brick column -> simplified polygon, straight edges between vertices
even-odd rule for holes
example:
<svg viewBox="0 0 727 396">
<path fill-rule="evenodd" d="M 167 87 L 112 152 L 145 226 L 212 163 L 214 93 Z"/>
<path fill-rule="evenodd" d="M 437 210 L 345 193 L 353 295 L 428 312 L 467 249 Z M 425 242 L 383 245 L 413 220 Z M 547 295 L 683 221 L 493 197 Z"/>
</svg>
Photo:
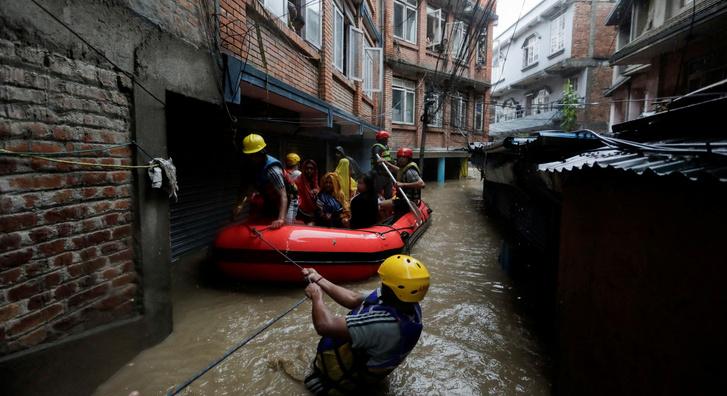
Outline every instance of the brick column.
<svg viewBox="0 0 727 396">
<path fill-rule="evenodd" d="M 382 118 L 383 122 L 382 124 L 383 128 L 390 131 L 392 126 L 392 116 L 391 112 L 392 104 L 392 97 L 391 93 L 393 73 L 391 68 L 386 63 L 386 59 L 390 58 L 394 55 L 393 38 L 393 1 L 384 1 L 384 9 L 381 11 L 384 12 L 384 19 L 383 34 L 385 43 L 384 48 L 384 71 L 382 92 L 383 98 L 383 109 L 380 109 L 380 113 L 385 114 Z"/>
<path fill-rule="evenodd" d="M 333 0 L 322 0 L 322 4 L 323 8 L 322 13 L 322 21 L 323 33 L 321 43 L 321 57 L 319 67 L 318 93 L 320 98 L 327 102 L 333 102 L 333 77 L 332 73 L 333 51 Z"/>
</svg>

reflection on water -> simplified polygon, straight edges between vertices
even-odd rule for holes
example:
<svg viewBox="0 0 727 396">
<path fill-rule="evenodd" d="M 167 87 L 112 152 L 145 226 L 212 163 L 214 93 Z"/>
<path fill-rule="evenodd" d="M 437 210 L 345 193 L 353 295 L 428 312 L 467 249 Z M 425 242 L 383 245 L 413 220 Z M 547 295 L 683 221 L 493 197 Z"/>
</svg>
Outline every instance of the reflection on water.
<svg viewBox="0 0 727 396">
<path fill-rule="evenodd" d="M 386 393 L 394 395 L 429 394 L 465 395 L 494 394 L 548 394 L 550 385 L 547 373 L 547 359 L 530 330 L 532 326 L 517 304 L 520 297 L 498 265 L 497 259 L 501 238 L 481 210 L 481 182 L 471 180 L 450 182 L 443 186 L 428 185 L 423 196 L 434 210 L 432 225 L 411 253 L 427 264 L 432 276 L 432 285 L 422 305 L 425 328 L 419 343 L 407 360 L 390 375 Z M 301 289 L 245 285 L 201 286 L 195 276 L 181 276 L 174 284 L 174 332 L 162 343 L 141 353 L 98 389 L 96 395 L 126 395 L 133 390 L 139 390 L 142 396 L 162 395 L 200 370 L 258 327 L 297 301 L 303 294 Z M 191 385 L 184 395 L 268 394 L 302 395 L 307 394 L 302 382 L 313 356 L 318 337 L 311 324 L 309 303 L 305 303 L 245 346 L 224 362 Z M 376 278 L 347 286 L 364 291 L 376 288 Z M 337 313 L 346 314 L 341 307 Z"/>
</svg>

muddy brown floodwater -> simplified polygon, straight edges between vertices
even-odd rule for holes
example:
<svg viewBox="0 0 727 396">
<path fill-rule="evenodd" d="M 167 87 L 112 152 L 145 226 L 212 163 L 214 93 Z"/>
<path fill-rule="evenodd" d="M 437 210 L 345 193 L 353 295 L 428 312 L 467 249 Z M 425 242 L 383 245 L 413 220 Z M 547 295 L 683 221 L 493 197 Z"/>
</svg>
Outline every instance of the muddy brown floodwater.
<svg viewBox="0 0 727 396">
<path fill-rule="evenodd" d="M 497 260 L 502 238 L 481 209 L 481 182 L 474 178 L 461 181 L 451 181 L 442 186 L 429 183 L 423 195 L 434 211 L 432 225 L 411 252 L 428 266 L 433 281 L 423 304 L 424 330 L 420 341 L 406 361 L 388 377 L 387 395 L 473 395 L 550 394 L 547 356 L 533 333 L 533 324 L 522 307 L 521 296 L 500 268 Z M 173 292 L 174 310 L 174 332 L 161 343 L 141 353 L 97 389 L 96 395 L 127 395 L 135 389 L 143 396 L 162 395 L 200 370 L 265 322 L 289 307 L 303 296 L 303 289 L 237 284 L 211 284 L 199 280 L 195 271 L 181 271 L 175 277 Z M 237 395 L 262 394 L 307 395 L 302 382 L 313 356 L 318 337 L 311 324 L 310 304 L 306 302 L 186 389 L 184 395 Z M 345 286 L 366 292 L 377 286 L 376 278 Z"/>
</svg>

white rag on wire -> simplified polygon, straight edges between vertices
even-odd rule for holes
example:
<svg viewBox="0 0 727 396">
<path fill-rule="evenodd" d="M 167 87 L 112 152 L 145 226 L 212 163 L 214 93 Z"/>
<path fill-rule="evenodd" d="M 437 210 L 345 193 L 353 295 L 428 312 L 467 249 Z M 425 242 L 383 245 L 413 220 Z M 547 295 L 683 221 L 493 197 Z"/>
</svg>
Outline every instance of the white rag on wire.
<svg viewBox="0 0 727 396">
<path fill-rule="evenodd" d="M 177 193 L 179 189 L 176 176 L 176 168 L 173 163 L 171 156 L 169 159 L 157 158 L 152 159 L 149 163 L 149 165 L 153 166 L 148 169 L 148 174 L 152 182 L 152 188 L 162 188 L 162 170 L 168 181 L 167 191 L 169 192 L 169 198 L 174 197 L 176 203 L 178 199 Z"/>
</svg>

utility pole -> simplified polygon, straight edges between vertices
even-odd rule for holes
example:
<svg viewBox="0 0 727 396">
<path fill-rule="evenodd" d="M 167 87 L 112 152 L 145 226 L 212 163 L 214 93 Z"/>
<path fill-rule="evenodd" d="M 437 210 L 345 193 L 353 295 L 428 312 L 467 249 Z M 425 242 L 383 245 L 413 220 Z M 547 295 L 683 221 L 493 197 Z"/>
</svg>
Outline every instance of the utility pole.
<svg viewBox="0 0 727 396">
<path fill-rule="evenodd" d="M 426 138 L 427 126 L 430 121 L 430 116 L 429 111 L 430 107 L 435 103 L 428 94 L 425 97 L 424 111 L 421 118 L 422 124 L 422 134 L 420 142 L 420 151 L 419 156 L 420 156 L 418 165 L 419 167 L 420 173 L 423 177 L 424 167 L 424 158 L 426 142 Z"/>
</svg>

